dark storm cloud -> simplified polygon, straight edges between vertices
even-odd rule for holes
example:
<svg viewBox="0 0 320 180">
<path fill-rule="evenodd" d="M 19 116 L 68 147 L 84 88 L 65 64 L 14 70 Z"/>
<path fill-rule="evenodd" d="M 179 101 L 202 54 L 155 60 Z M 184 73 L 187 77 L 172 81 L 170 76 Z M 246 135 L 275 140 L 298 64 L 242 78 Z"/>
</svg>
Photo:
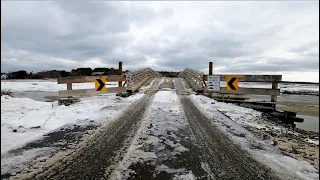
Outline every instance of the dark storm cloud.
<svg viewBox="0 0 320 180">
<path fill-rule="evenodd" d="M 149 66 L 155 68 L 181 70 L 187 67 L 202 70 L 207 68 L 208 61 L 214 61 L 214 68 L 218 67 L 224 72 L 246 73 L 251 72 L 306 71 L 318 71 L 319 59 L 319 6 L 319 2 L 198 2 L 109 2 L 99 1 L 91 2 L 87 1 L 21 2 L 5 2 L 1 1 L 1 59 L 2 71 L 25 69 L 29 71 L 38 71 L 50 69 L 64 69 L 68 70 L 82 66 L 111 66 L 116 67 L 119 61 L 123 61 L 125 68 L 136 69 Z"/>
</svg>

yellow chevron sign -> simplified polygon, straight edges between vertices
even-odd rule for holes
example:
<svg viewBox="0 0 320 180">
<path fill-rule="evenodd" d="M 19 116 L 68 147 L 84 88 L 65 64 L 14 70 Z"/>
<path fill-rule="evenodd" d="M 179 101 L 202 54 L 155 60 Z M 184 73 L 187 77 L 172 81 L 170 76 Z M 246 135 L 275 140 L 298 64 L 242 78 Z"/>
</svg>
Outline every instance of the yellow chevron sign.
<svg viewBox="0 0 320 180">
<path fill-rule="evenodd" d="M 98 91 L 106 91 L 106 78 L 99 78 L 101 79 L 96 79 L 95 82 L 95 90 Z"/>
<path fill-rule="evenodd" d="M 226 85 L 226 90 L 230 91 L 234 90 L 238 90 L 238 78 L 229 76 L 230 77 L 226 77 L 227 87 Z"/>
</svg>

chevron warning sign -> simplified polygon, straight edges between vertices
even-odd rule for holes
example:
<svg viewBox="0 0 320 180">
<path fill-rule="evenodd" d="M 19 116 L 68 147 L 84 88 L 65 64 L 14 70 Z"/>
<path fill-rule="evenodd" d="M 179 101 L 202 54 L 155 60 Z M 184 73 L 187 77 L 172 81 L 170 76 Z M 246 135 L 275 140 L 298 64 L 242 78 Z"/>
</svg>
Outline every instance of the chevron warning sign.
<svg viewBox="0 0 320 180">
<path fill-rule="evenodd" d="M 95 82 L 95 90 L 98 91 L 106 91 L 106 78 L 99 78 L 101 79 L 96 79 Z"/>
<path fill-rule="evenodd" d="M 230 91 L 234 90 L 238 90 L 238 78 L 232 77 L 226 77 L 227 87 L 226 85 L 226 90 Z"/>
</svg>

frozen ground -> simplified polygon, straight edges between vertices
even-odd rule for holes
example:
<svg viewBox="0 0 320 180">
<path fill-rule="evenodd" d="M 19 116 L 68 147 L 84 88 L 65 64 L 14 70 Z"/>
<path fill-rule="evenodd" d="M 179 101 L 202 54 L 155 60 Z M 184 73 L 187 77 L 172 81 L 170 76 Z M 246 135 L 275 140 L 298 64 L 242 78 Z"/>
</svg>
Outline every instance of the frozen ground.
<svg viewBox="0 0 320 180">
<path fill-rule="evenodd" d="M 57 103 L 45 102 L 36 101 L 28 98 L 13 98 L 9 96 L 1 96 L 1 154 L 13 149 L 20 147 L 28 142 L 41 138 L 45 134 L 67 124 L 84 124 L 95 122 L 99 123 L 106 122 L 119 114 L 119 112 L 129 104 L 143 96 L 143 90 L 149 88 L 153 82 L 152 82 L 147 86 L 143 87 L 141 92 L 127 98 L 116 97 L 115 94 L 111 94 L 82 98 L 80 102 L 69 106 L 58 106 Z M 46 91 L 57 91 L 66 88 L 59 85 L 54 81 L 38 81 L 30 80 L 30 82 L 23 81 L 11 82 L 1 82 L 2 84 L 1 88 L 5 89 L 8 88 L 18 92 L 23 91 L 37 90 Z M 93 83 L 79 83 L 77 87 L 80 88 L 89 88 Z M 114 82 L 112 86 L 117 86 Z M 32 83 L 37 83 L 37 85 L 33 85 Z"/>
<path fill-rule="evenodd" d="M 283 172 L 292 170 L 295 174 L 300 176 L 304 179 L 315 179 L 319 178 L 319 171 L 305 161 L 300 161 L 282 154 L 279 149 L 274 146 L 272 141 L 264 140 L 259 139 L 242 127 L 247 126 L 267 131 L 270 130 L 280 133 L 289 133 L 295 134 L 295 133 L 285 128 L 263 120 L 260 112 L 247 108 L 237 106 L 231 104 L 221 103 L 209 98 L 202 96 L 191 95 L 191 97 L 196 103 L 206 116 L 214 119 L 212 123 L 216 124 L 238 144 L 255 156 L 256 158 L 272 167 L 278 168 L 278 171 L 284 170 Z M 319 143 L 318 139 L 307 139 L 303 139 L 309 143 L 317 144 Z M 219 116 L 222 112 L 225 116 Z"/>
<path fill-rule="evenodd" d="M 20 147 L 28 142 L 41 138 L 45 134 L 67 124 L 85 124 L 94 121 L 98 123 L 101 122 L 106 122 L 114 117 L 124 108 L 133 101 L 142 96 L 138 94 L 125 99 L 117 97 L 113 94 L 108 95 L 82 98 L 80 102 L 69 106 L 58 106 L 56 102 L 52 103 L 35 101 L 28 98 L 13 98 L 9 96 L 1 96 L 1 153 L 5 153 L 9 150 Z"/>
<path fill-rule="evenodd" d="M 8 81 L 10 80 L 4 81 L 2 79 L 1 84 L 1 90 L 10 90 L 15 92 L 32 91 L 45 91 L 56 92 L 62 90 L 67 90 L 67 85 L 65 84 L 58 84 L 57 81 L 49 80 L 26 80 Z M 94 81 L 91 83 L 73 83 L 72 86 L 73 89 L 94 89 L 95 85 Z M 107 88 L 110 87 L 116 87 L 118 86 L 117 82 L 107 82 Z"/>
</svg>

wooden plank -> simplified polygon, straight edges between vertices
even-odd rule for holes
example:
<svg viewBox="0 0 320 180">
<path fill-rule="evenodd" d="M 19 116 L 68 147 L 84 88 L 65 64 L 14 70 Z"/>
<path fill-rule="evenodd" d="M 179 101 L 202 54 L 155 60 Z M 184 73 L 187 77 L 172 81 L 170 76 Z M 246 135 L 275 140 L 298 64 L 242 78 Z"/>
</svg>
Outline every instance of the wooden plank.
<svg viewBox="0 0 320 180">
<path fill-rule="evenodd" d="M 124 87 L 113 87 L 111 88 L 107 88 L 107 90 L 105 91 L 95 91 L 95 89 L 86 89 L 70 90 L 66 90 L 58 91 L 59 97 L 77 96 L 89 96 L 102 94 L 115 93 L 119 92 L 123 92 L 127 89 Z"/>
<path fill-rule="evenodd" d="M 238 87 L 240 88 L 236 91 L 230 91 L 226 90 L 226 87 L 221 87 L 219 93 L 222 94 L 247 94 L 264 95 L 280 95 L 280 89 L 274 89 L 258 88 L 244 88 Z M 211 92 L 206 89 L 205 92 Z"/>
<path fill-rule="evenodd" d="M 94 79 L 105 78 L 107 79 L 107 82 L 114 82 L 123 81 L 125 80 L 125 76 L 123 75 L 110 75 L 106 76 L 77 76 L 59 77 L 58 80 L 58 84 L 78 83 L 94 82 L 96 80 Z"/>
<path fill-rule="evenodd" d="M 203 91 L 202 85 L 196 84 L 196 82 L 194 80 L 187 76 L 185 76 L 185 78 L 187 82 L 192 88 L 193 90 L 197 92 L 202 91 Z"/>
<path fill-rule="evenodd" d="M 235 77 L 239 79 L 239 81 L 246 82 L 274 82 L 281 81 L 282 79 L 282 75 L 248 75 L 242 74 L 244 75 L 238 74 L 212 74 L 215 75 L 220 75 L 221 81 L 226 81 L 226 77 L 230 76 Z M 207 80 L 207 76 L 209 75 L 204 75 L 203 77 L 206 82 Z"/>
</svg>

